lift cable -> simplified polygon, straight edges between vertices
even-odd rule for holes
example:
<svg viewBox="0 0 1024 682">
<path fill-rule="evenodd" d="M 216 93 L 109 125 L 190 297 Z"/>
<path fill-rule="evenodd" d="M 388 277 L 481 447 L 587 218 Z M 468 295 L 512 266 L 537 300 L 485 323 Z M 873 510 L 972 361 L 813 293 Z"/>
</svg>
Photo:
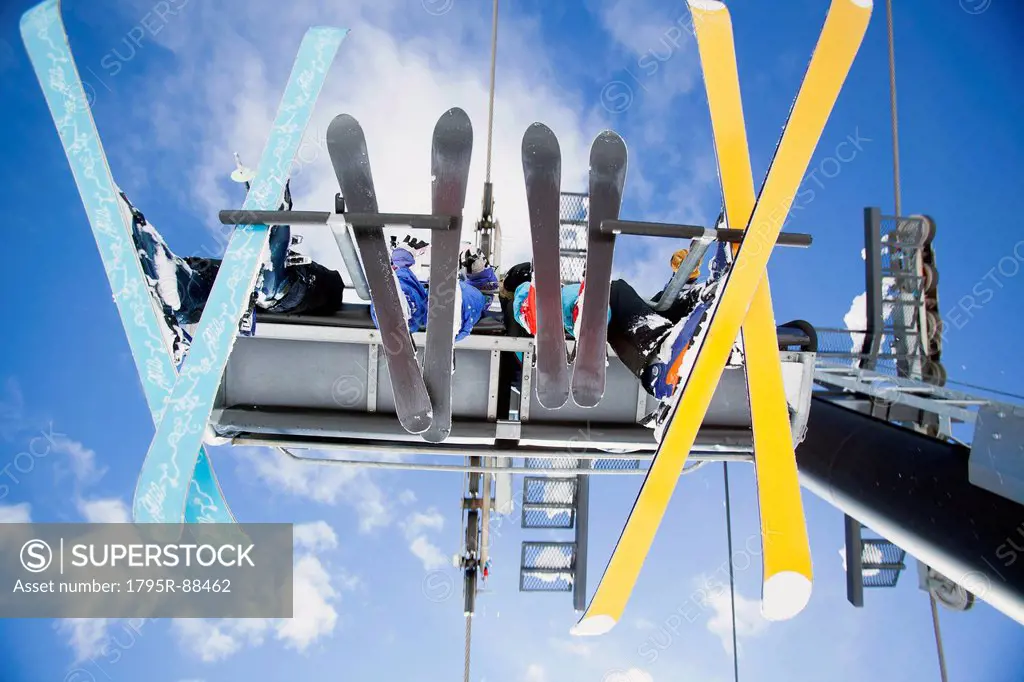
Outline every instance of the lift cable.
<svg viewBox="0 0 1024 682">
<path fill-rule="evenodd" d="M 946 384 L 953 384 L 986 392 L 1004 396 L 1021 400 L 1024 400 L 1024 395 L 994 389 L 970 383 L 947 379 Z"/>
<path fill-rule="evenodd" d="M 490 79 L 488 121 L 486 159 L 485 183 L 490 185 L 491 177 L 492 139 L 495 90 L 496 66 L 497 34 L 498 30 L 498 0 L 494 0 L 493 5 L 492 33 L 491 46 Z"/>
<path fill-rule="evenodd" d="M 886 11 L 888 39 L 889 76 L 893 154 L 895 215 L 899 217 L 901 213 L 900 171 L 899 156 L 897 112 L 895 64 L 894 51 L 894 34 L 892 14 L 892 0 L 886 0 Z"/>
<path fill-rule="evenodd" d="M 723 469 L 725 500 L 728 559 L 729 569 L 730 597 L 732 632 L 734 682 L 739 682 L 736 617 L 735 600 L 733 553 L 730 496 L 730 490 L 728 474 L 728 462 L 723 462 Z"/>
<path fill-rule="evenodd" d="M 896 76 L 894 50 L 894 31 L 892 9 L 892 0 L 886 0 L 886 10 L 890 97 L 892 137 L 895 214 L 898 220 L 901 214 L 900 170 L 899 157 L 897 103 L 896 90 Z M 947 675 L 938 612 L 934 595 L 929 589 L 929 597 L 940 672 L 940 678 L 943 682 L 947 682 Z"/>
<path fill-rule="evenodd" d="M 470 682 L 470 663 L 471 641 L 472 617 L 472 613 L 467 613 L 465 616 L 465 648 L 464 671 L 464 682 Z"/>
</svg>

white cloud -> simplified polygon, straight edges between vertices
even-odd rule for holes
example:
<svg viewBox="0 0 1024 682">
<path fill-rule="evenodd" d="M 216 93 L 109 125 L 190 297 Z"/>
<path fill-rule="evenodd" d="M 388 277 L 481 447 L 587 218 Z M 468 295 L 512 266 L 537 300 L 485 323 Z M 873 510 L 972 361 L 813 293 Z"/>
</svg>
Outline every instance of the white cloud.
<svg viewBox="0 0 1024 682">
<path fill-rule="evenodd" d="M 413 555 L 420 559 L 425 571 L 436 570 L 450 565 L 450 561 L 438 547 L 433 544 L 424 536 L 419 536 L 410 542 L 409 548 Z"/>
<path fill-rule="evenodd" d="M 303 653 L 312 645 L 333 632 L 339 618 L 337 608 L 341 591 L 355 589 L 360 581 L 342 570 L 333 575 L 327 569 L 319 556 L 314 553 L 337 547 L 336 533 L 325 521 L 296 525 L 295 532 L 295 547 L 310 549 L 295 559 L 293 574 L 293 617 L 289 619 L 231 619 L 213 620 L 191 619 L 174 621 L 173 628 L 183 649 L 204 662 L 210 663 L 226 659 L 245 648 L 262 646 L 269 637 L 286 647 Z"/>
<path fill-rule="evenodd" d="M 0 504 L 0 523 L 31 523 L 31 507 L 30 503 L 21 503 L 13 505 L 4 505 Z"/>
<path fill-rule="evenodd" d="M 277 638 L 285 642 L 286 646 L 302 652 L 318 639 L 332 632 L 337 622 L 338 615 L 332 603 L 339 594 L 332 586 L 330 577 L 318 558 L 310 555 L 299 558 L 294 570 L 294 617 L 280 621 L 276 629 Z"/>
<path fill-rule="evenodd" d="M 439 531 L 443 529 L 444 518 L 435 508 L 431 507 L 425 512 L 412 512 L 401 525 L 409 544 L 409 551 L 419 559 L 426 571 L 436 570 L 450 565 L 449 560 L 443 551 L 429 540 L 425 533 L 429 531 Z"/>
<path fill-rule="evenodd" d="M 73 619 L 63 619 L 57 623 L 58 630 L 67 636 L 67 640 L 75 655 L 74 664 L 102 655 L 108 639 L 107 630 L 110 620 L 102 618 L 75 618 Z"/>
<path fill-rule="evenodd" d="M 560 652 L 582 657 L 590 657 L 593 652 L 591 645 L 577 640 L 570 640 L 555 638 L 549 638 L 549 645 Z"/>
<path fill-rule="evenodd" d="M 173 625 L 182 647 L 205 662 L 209 663 L 224 659 L 238 652 L 245 645 L 240 635 L 224 631 L 231 629 L 227 623 L 218 624 L 217 622 L 198 619 L 174 620 Z"/>
<path fill-rule="evenodd" d="M 637 668 L 631 668 L 627 670 L 613 670 L 604 676 L 603 682 L 653 682 L 653 677 L 648 671 Z"/>
<path fill-rule="evenodd" d="M 131 523 L 131 516 L 125 503 L 120 498 L 104 498 L 106 499 L 78 500 L 78 510 L 87 523 Z"/>
<path fill-rule="evenodd" d="M 523 678 L 524 682 L 546 682 L 547 678 L 546 670 L 542 665 L 535 663 L 528 664 L 528 666 Z"/>
<path fill-rule="evenodd" d="M 338 544 L 337 536 L 329 524 L 322 520 L 315 522 L 295 525 L 293 529 L 294 544 L 298 547 L 304 548 L 314 552 L 318 552 L 336 548 Z"/>
<path fill-rule="evenodd" d="M 415 503 L 417 500 L 415 493 L 411 490 L 406 489 L 401 492 L 398 497 L 400 504 L 407 505 Z"/>
<path fill-rule="evenodd" d="M 426 530 L 432 530 L 439 531 L 443 529 L 444 519 L 442 515 L 434 508 L 430 508 L 426 513 L 416 512 L 410 515 L 406 520 L 403 525 L 407 535 L 414 536 L 419 534 Z"/>
<path fill-rule="evenodd" d="M 94 483 L 105 474 L 107 468 L 97 468 L 95 452 L 78 441 L 68 438 L 63 435 L 58 435 L 51 440 L 53 452 L 67 455 L 72 473 L 78 485 L 85 486 Z"/>
<path fill-rule="evenodd" d="M 713 612 L 707 623 L 708 630 L 720 638 L 723 646 L 728 653 L 732 654 L 732 617 L 729 593 L 727 589 L 721 589 L 707 594 L 705 604 L 711 608 Z M 737 591 L 735 595 L 736 627 L 737 642 L 742 638 L 761 636 L 771 623 L 762 617 L 760 611 L 760 601 L 756 599 L 748 599 Z"/>
<path fill-rule="evenodd" d="M 848 311 L 843 317 L 843 321 L 846 329 L 856 330 L 861 331 L 866 329 L 867 325 L 866 292 L 856 295 Z M 850 334 L 853 352 L 858 352 L 864 343 L 865 334 L 852 333 Z"/>
<path fill-rule="evenodd" d="M 654 630 L 657 626 L 653 622 L 645 618 L 636 618 L 633 622 L 634 627 L 639 630 L 643 631 Z"/>
<path fill-rule="evenodd" d="M 3 395 L 0 399 L 0 437 L 6 440 L 12 440 L 25 424 L 24 406 L 25 407 L 24 397 L 20 386 L 16 379 L 10 377 L 5 380 Z"/>
<path fill-rule="evenodd" d="M 146 121 L 139 120 L 150 143 L 176 155 L 196 153 L 186 160 L 187 195 L 175 198 L 206 216 L 240 202 L 240 193 L 224 181 L 235 150 L 254 168 L 266 138 L 301 32 L 329 16 L 331 24 L 351 27 L 330 74 L 307 134 L 303 167 L 292 176 L 295 208 L 320 209 L 330 206 L 338 187 L 322 141 L 329 121 L 340 112 L 352 113 L 364 126 L 381 211 L 422 212 L 430 207 L 429 153 L 432 130 L 439 116 L 451 106 L 464 107 L 474 124 L 474 149 L 466 207 L 468 216 L 479 215 L 484 177 L 488 89 L 490 6 L 459 2 L 441 18 L 411 10 L 405 2 L 378 0 L 345 3 L 345 7 L 323 0 L 294 3 L 283 16 L 269 0 L 251 2 L 244 17 L 212 4 L 193 5 L 155 38 L 173 52 L 175 59 L 170 68 L 147 61 L 155 84 Z M 528 216 L 521 162 L 522 136 L 531 122 L 544 121 L 558 136 L 562 154 L 562 179 L 567 190 L 584 187 L 590 141 L 602 127 L 599 107 L 581 107 L 577 93 L 558 77 L 551 52 L 533 18 L 519 13 L 503 13 L 495 109 L 492 174 L 497 214 L 504 230 L 503 259 L 506 266 L 529 257 Z M 333 239 L 322 230 L 308 230 L 301 248 L 330 267 L 342 267 Z M 149 193 L 144 176 L 125 175 L 126 192 Z M 230 18 L 233 31 L 218 30 Z M 216 238 L 208 246 L 222 248 L 224 241 Z M 195 141 L 183 152 L 180 139 Z M 474 221 L 467 219 L 467 234 Z"/>
<path fill-rule="evenodd" d="M 306 463 L 294 460 L 274 450 L 251 448 L 232 448 L 232 454 L 244 459 L 246 467 L 273 489 L 329 505 L 343 503 L 353 508 L 359 519 L 360 531 L 366 533 L 391 524 L 391 514 L 385 502 L 385 495 L 366 470 L 349 467 L 336 467 Z"/>
</svg>

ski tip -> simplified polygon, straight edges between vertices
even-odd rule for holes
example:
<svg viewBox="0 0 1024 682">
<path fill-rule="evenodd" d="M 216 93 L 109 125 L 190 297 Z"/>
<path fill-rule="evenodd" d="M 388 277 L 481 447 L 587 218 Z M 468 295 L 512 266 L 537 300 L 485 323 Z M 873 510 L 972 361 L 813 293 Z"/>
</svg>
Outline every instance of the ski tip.
<svg viewBox="0 0 1024 682">
<path fill-rule="evenodd" d="M 40 23 L 46 24 L 48 18 L 46 14 L 56 11 L 56 19 L 60 20 L 60 15 L 59 0 L 47 0 L 30 8 L 20 16 L 19 28 L 24 41 L 33 30 L 38 31 Z"/>
<path fill-rule="evenodd" d="M 335 139 L 346 134 L 356 134 L 363 135 L 361 126 L 357 120 L 352 116 L 348 114 L 339 114 L 333 118 L 328 127 L 327 134 L 328 139 Z"/>
<path fill-rule="evenodd" d="M 591 408 L 595 407 L 601 402 L 604 392 L 604 386 L 602 381 L 599 386 L 597 381 L 582 383 L 578 387 L 574 381 L 572 389 L 572 397 L 574 402 L 578 407 L 585 408 Z"/>
<path fill-rule="evenodd" d="M 306 35 L 309 36 L 313 36 L 317 34 L 332 35 L 342 38 L 346 37 L 350 30 L 351 29 L 338 27 L 322 25 L 313 26 L 308 29 Z"/>
<path fill-rule="evenodd" d="M 781 621 L 791 619 L 802 611 L 809 602 L 812 591 L 812 581 L 806 576 L 795 571 L 781 571 L 766 579 L 763 586 L 761 610 L 762 615 L 766 620 L 775 621 Z"/>
<path fill-rule="evenodd" d="M 568 402 L 569 396 L 569 389 L 550 391 L 552 390 L 542 391 L 539 386 L 536 395 L 539 403 L 546 409 L 552 410 L 561 408 Z"/>
<path fill-rule="evenodd" d="M 454 123 L 458 125 L 463 125 L 471 127 L 471 122 L 467 113 L 461 107 L 452 107 L 442 114 L 438 121 L 438 126 L 443 122 Z M 449 122 L 445 120 L 449 118 Z"/>
<path fill-rule="evenodd" d="M 570 629 L 570 634 L 574 636 L 597 636 L 605 634 L 611 630 L 616 624 L 616 619 L 608 615 L 596 615 L 588 617 L 585 615 L 577 624 Z"/>
<path fill-rule="evenodd" d="M 697 10 L 710 12 L 717 11 L 727 11 L 727 6 L 720 0 L 688 0 L 688 4 L 691 10 Z"/>
<path fill-rule="evenodd" d="M 524 172 L 529 178 L 531 173 L 543 170 L 554 173 L 556 182 L 560 182 L 561 153 L 559 143 L 553 132 L 545 125 L 539 122 L 530 125 L 524 134 L 521 148 Z"/>
<path fill-rule="evenodd" d="M 423 434 L 429 430 L 433 419 L 432 411 L 425 412 L 409 415 L 400 415 L 399 420 L 405 430 L 412 434 Z"/>
<path fill-rule="evenodd" d="M 622 137 L 616 132 L 612 130 L 604 130 L 596 136 L 591 148 L 591 155 L 603 152 L 607 152 L 613 148 L 617 154 L 626 154 L 626 146 Z"/>
<path fill-rule="evenodd" d="M 523 151 L 527 151 L 528 146 L 546 143 L 552 140 L 557 146 L 557 139 L 552 130 L 544 124 L 539 122 L 535 122 L 529 126 L 524 134 L 523 141 Z"/>
<path fill-rule="evenodd" d="M 421 434 L 423 439 L 428 442 L 435 443 L 441 443 L 446 441 L 450 434 L 451 429 L 450 426 L 446 427 L 438 427 L 432 424 L 432 428 L 428 428 L 428 430 Z"/>
</svg>

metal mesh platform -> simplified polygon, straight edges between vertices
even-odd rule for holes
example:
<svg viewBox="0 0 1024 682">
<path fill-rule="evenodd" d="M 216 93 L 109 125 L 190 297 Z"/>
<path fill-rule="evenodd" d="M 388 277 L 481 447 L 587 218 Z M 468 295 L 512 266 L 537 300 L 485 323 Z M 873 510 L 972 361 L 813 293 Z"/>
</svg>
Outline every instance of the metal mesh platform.
<svg viewBox="0 0 1024 682">
<path fill-rule="evenodd" d="M 641 462 L 639 459 L 620 459 L 618 460 L 598 460 L 593 463 L 593 468 L 597 470 L 608 470 L 623 471 L 636 470 L 640 468 Z"/>
<path fill-rule="evenodd" d="M 575 543 L 567 542 L 524 542 L 522 548 L 520 578 L 520 591 L 529 592 L 571 592 L 574 581 L 575 557 Z"/>
<path fill-rule="evenodd" d="M 862 550 L 862 574 L 864 587 L 894 587 L 897 583 L 900 573 L 905 567 L 904 561 L 907 553 L 895 544 L 883 539 L 864 539 Z"/>
<path fill-rule="evenodd" d="M 571 529 L 574 524 L 574 511 L 570 509 L 555 509 L 540 507 L 533 505 L 524 505 L 522 517 L 522 528 Z"/>
<path fill-rule="evenodd" d="M 576 477 L 569 478 L 526 476 L 523 485 L 523 505 L 522 528 L 550 528 L 567 529 L 572 528 L 574 523 L 577 488 Z"/>
<path fill-rule="evenodd" d="M 560 268 L 560 276 L 563 283 L 581 282 L 585 263 L 588 234 L 589 195 L 579 193 L 567 193 L 560 194 L 559 222 Z"/>
</svg>

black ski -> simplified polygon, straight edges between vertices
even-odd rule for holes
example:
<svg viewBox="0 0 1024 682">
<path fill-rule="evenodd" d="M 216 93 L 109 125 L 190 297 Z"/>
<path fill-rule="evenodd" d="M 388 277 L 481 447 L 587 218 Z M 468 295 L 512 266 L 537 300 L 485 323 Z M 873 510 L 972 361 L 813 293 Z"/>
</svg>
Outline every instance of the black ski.
<svg viewBox="0 0 1024 682">
<path fill-rule="evenodd" d="M 556 137 L 548 127 L 540 123 L 533 123 L 523 136 L 522 157 L 531 228 L 533 255 L 533 274 L 536 297 L 536 329 L 532 330 L 537 342 L 537 370 L 536 393 L 540 404 L 549 409 L 560 408 L 569 398 L 569 369 L 566 357 L 565 334 L 561 307 L 559 253 L 560 149 Z"/>
<path fill-rule="evenodd" d="M 458 258 L 461 235 L 461 218 L 465 202 L 473 140 L 472 126 L 468 116 L 462 109 L 452 108 L 441 116 L 434 129 L 431 161 L 432 183 L 432 213 L 436 215 L 455 215 L 461 217 L 455 229 L 433 231 L 431 245 L 427 337 L 424 358 L 424 379 L 433 409 L 433 421 L 423 436 L 428 442 L 442 442 L 450 435 L 452 418 L 451 399 L 453 375 L 453 348 L 456 320 L 461 321 L 461 314 L 456 308 Z"/>
<path fill-rule="evenodd" d="M 607 329 L 610 289 L 615 236 L 600 232 L 601 221 L 608 219 L 618 219 L 627 165 L 627 150 L 621 137 L 613 131 L 604 131 L 596 137 L 591 148 L 588 241 L 582 303 L 573 362 L 572 391 L 574 402 L 582 407 L 595 407 L 602 399 L 605 389 L 607 354 Z"/>
<path fill-rule="evenodd" d="M 415 353 L 415 347 L 402 307 L 384 236 L 383 226 L 354 228 L 355 240 L 361 256 L 377 319 L 394 396 L 396 412 L 403 427 L 410 433 L 424 433 L 432 422 L 431 404 Z M 343 114 L 334 118 L 328 128 L 326 139 L 329 153 L 348 211 L 355 213 L 377 213 L 378 209 L 364 135 L 360 124 L 351 115 Z"/>
</svg>

